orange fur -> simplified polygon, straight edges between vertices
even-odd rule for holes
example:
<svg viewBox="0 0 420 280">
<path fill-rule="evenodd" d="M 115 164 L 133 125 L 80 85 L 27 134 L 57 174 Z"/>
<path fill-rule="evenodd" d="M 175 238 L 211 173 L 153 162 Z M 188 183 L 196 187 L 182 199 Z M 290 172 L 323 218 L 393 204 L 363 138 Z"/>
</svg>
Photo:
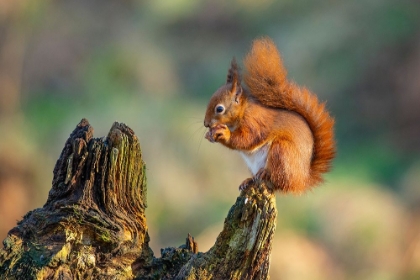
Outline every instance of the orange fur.
<svg viewBox="0 0 420 280">
<path fill-rule="evenodd" d="M 256 178 L 270 181 L 276 190 L 280 190 L 284 192 L 301 193 L 322 182 L 322 174 L 328 171 L 335 154 L 335 145 L 333 129 L 334 121 L 325 109 L 325 104 L 318 101 L 317 97 L 305 88 L 301 88 L 287 80 L 287 73 L 282 63 L 280 55 L 272 40 L 267 37 L 254 41 L 251 51 L 244 60 L 245 70 L 244 80 L 248 90 L 242 89 L 238 67 L 235 60 L 232 61 L 228 76 L 227 83 L 216 91 L 208 104 L 204 125 L 209 128 L 206 138 L 213 142 L 218 142 L 231 149 L 239 150 Z M 221 106 L 225 109 L 221 113 L 216 110 Z"/>
</svg>

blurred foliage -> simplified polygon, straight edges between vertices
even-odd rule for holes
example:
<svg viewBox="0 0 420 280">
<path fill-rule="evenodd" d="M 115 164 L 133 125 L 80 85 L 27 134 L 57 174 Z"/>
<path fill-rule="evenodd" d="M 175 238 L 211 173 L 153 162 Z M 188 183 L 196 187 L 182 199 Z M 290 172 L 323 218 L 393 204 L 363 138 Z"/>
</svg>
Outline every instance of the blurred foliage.
<svg viewBox="0 0 420 280">
<path fill-rule="evenodd" d="M 105 136 L 114 119 L 124 122 L 134 129 L 139 137 L 148 169 L 149 200 L 148 217 L 152 246 L 157 255 L 161 247 L 183 243 L 188 232 L 196 236 L 201 250 L 208 250 L 222 226 L 224 217 L 237 196 L 237 187 L 248 175 L 245 165 L 235 153 L 203 140 L 202 120 L 207 100 L 224 81 L 231 57 L 243 58 L 254 38 L 264 35 L 271 36 L 278 45 L 291 78 L 317 93 L 336 118 L 338 157 L 325 185 L 301 197 L 278 196 L 279 223 L 273 250 L 272 279 L 416 279 L 420 278 L 420 185 L 420 79 L 420 2 L 406 0 L 338 1 L 210 0 L 100 1 L 0 0 L 0 128 L 3 132 L 0 142 L 0 240 L 23 214 L 46 201 L 54 164 L 68 135 L 81 118 L 86 117 L 95 128 L 97 137 Z"/>
</svg>

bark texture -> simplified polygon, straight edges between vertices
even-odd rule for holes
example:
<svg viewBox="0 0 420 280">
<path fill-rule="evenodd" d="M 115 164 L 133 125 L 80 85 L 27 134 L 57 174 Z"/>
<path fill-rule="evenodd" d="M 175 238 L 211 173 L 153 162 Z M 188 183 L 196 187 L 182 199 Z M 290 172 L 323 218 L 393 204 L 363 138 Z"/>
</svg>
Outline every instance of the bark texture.
<svg viewBox="0 0 420 280">
<path fill-rule="evenodd" d="M 72 133 L 66 143 L 54 169 L 54 177 L 48 199 L 43 207 L 29 212 L 8 234 L 0 251 L 0 279 L 267 279 L 270 261 L 271 243 L 274 235 L 276 218 L 275 196 L 263 182 L 255 182 L 242 192 L 228 213 L 223 230 L 219 235 L 213 247 L 206 253 L 198 253 L 198 245 L 189 234 L 184 245 L 162 249 L 160 258 L 156 258 L 150 248 L 145 214 L 147 189 L 146 184 L 145 165 L 142 159 L 139 141 L 130 128 L 122 123 L 114 123 L 107 137 L 93 139 L 93 129 L 84 118 Z"/>
</svg>

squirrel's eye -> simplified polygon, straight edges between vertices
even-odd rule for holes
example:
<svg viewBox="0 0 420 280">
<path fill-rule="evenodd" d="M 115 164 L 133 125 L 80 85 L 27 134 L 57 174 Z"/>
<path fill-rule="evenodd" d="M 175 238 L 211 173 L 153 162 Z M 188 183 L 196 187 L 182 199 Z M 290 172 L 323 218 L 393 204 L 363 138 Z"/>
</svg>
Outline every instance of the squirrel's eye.
<svg viewBox="0 0 420 280">
<path fill-rule="evenodd" d="M 216 113 L 220 114 L 224 112 L 225 111 L 225 107 L 222 105 L 217 105 L 215 109 Z"/>
</svg>

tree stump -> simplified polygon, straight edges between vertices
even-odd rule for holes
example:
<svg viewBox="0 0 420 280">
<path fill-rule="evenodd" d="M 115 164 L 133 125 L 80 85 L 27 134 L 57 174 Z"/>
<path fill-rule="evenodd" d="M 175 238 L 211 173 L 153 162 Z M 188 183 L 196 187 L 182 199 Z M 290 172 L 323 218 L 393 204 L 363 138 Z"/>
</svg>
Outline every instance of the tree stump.
<svg viewBox="0 0 420 280">
<path fill-rule="evenodd" d="M 271 243 L 274 235 L 277 211 L 275 205 L 275 196 L 265 182 L 255 182 L 242 192 L 230 210 L 225 221 L 223 230 L 219 235 L 213 247 L 206 253 L 198 252 L 198 245 L 189 234 L 185 245 L 161 249 L 161 258 L 156 258 L 149 246 L 149 238 L 145 215 L 147 186 L 146 182 L 145 165 L 142 159 L 139 141 L 130 128 L 122 123 L 114 123 L 107 137 L 93 139 L 93 129 L 87 120 L 83 119 L 69 137 L 55 166 L 52 187 L 45 205 L 26 214 L 16 227 L 11 229 L 3 243 L 4 248 L 0 250 L 0 279 L 267 279 L 270 261 Z"/>
</svg>

